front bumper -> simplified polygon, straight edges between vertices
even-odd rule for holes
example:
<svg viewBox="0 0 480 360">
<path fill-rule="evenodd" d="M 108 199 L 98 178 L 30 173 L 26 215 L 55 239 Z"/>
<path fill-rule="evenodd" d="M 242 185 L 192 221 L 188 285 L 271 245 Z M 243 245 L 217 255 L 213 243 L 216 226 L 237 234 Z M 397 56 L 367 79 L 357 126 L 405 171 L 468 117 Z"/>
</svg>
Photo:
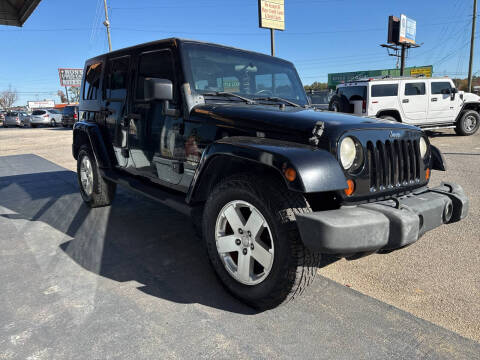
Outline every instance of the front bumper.
<svg viewBox="0 0 480 360">
<path fill-rule="evenodd" d="M 381 250 L 392 250 L 400 248 L 415 242 L 426 232 L 444 224 L 456 222 L 466 217 L 468 213 L 468 199 L 459 185 L 450 183 L 443 183 L 439 186 L 431 189 L 425 187 L 418 189 L 407 195 L 388 200 L 354 206 L 345 206 L 335 210 L 321 211 L 296 216 L 297 222 L 301 237 L 305 246 L 312 249 L 323 253 L 344 256 L 352 256 L 356 254 L 375 252 Z"/>
</svg>

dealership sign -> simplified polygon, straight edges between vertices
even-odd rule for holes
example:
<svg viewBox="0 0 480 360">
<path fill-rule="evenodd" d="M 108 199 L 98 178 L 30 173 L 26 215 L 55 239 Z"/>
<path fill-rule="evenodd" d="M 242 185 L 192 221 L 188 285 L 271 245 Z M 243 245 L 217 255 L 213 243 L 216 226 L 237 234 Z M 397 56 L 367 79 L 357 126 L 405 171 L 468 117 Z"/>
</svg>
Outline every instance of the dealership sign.
<svg viewBox="0 0 480 360">
<path fill-rule="evenodd" d="M 28 101 L 27 104 L 28 108 L 32 109 L 43 108 L 53 108 L 55 105 L 54 100 L 44 100 L 42 101 Z"/>
<path fill-rule="evenodd" d="M 83 69 L 58 68 L 59 75 L 60 81 L 60 85 L 66 87 L 80 87 L 83 74 Z"/>
<path fill-rule="evenodd" d="M 259 22 L 259 27 L 263 28 L 267 28 L 279 30 L 285 30 L 285 21 L 284 0 L 258 0 Z"/>
<path fill-rule="evenodd" d="M 407 17 L 406 15 L 402 14 L 400 18 L 399 41 L 399 43 L 408 43 L 415 44 L 416 30 L 416 21 Z"/>
</svg>

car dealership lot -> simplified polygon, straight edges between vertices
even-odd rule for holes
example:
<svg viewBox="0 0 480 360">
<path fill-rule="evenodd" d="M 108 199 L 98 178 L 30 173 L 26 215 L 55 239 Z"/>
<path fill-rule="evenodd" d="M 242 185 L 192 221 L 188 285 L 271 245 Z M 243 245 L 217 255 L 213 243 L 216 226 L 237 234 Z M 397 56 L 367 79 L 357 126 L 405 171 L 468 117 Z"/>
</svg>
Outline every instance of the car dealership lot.
<svg viewBox="0 0 480 360">
<path fill-rule="evenodd" d="M 319 277 L 305 297 L 284 307 L 258 314 L 234 300 L 221 288 L 208 265 L 205 254 L 184 216 L 174 214 L 153 202 L 122 190 L 111 208 L 88 210 L 82 203 L 75 184 L 75 173 L 76 164 L 71 155 L 71 130 L 57 129 L 0 129 L 0 156 L 36 153 L 37 157 L 27 156 L 0 158 L 0 239 L 3 262 L 0 271 L 6 290 L 2 299 L 2 326 L 0 335 L 0 355 L 16 354 L 21 344 L 24 358 L 37 353 L 46 357 L 80 357 L 79 348 L 89 347 L 92 356 L 117 357 L 139 352 L 144 357 L 161 352 L 170 357 L 184 357 L 191 353 L 205 357 L 230 355 L 237 357 L 314 356 L 312 352 L 321 350 L 325 356 L 349 357 L 354 349 L 367 357 L 380 358 L 397 353 L 407 358 L 423 355 L 472 358 L 480 353 L 478 345 L 431 324 L 431 322 L 480 342 L 480 285 L 478 271 L 480 267 L 479 232 L 480 198 L 476 183 L 480 175 L 480 136 L 458 137 L 449 132 L 431 139 L 445 154 L 449 168 L 446 176 L 438 172 L 432 173 L 434 185 L 444 178 L 463 185 L 471 201 L 470 216 L 462 222 L 436 229 L 410 247 L 390 254 L 376 255 L 353 261 L 341 260 L 318 269 L 320 274 L 336 282 Z M 133 218 L 134 226 L 127 226 L 125 220 Z M 368 295 L 364 297 L 349 287 Z M 383 302 L 408 312 L 399 311 Z"/>
</svg>

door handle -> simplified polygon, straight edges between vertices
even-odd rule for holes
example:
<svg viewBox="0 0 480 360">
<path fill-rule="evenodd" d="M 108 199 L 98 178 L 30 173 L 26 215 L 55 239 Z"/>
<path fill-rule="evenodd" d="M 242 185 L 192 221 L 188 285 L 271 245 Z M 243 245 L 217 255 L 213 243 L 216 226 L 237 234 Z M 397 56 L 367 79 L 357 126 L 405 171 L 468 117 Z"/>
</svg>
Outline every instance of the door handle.
<svg viewBox="0 0 480 360">
<path fill-rule="evenodd" d="M 408 103 L 409 101 L 409 99 L 404 99 L 403 98 L 402 103 Z"/>
<path fill-rule="evenodd" d="M 431 98 L 432 103 L 433 102 L 436 102 L 437 100 L 437 98 Z"/>
</svg>

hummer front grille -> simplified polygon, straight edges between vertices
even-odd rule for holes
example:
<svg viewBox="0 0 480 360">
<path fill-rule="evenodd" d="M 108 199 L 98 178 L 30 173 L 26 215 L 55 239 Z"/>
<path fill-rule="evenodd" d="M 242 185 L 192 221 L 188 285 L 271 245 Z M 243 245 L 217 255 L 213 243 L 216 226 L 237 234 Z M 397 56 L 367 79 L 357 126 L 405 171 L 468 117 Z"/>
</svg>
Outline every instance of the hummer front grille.
<svg viewBox="0 0 480 360">
<path fill-rule="evenodd" d="M 375 142 L 367 141 L 367 153 L 369 168 L 370 190 L 375 191 L 416 184 L 420 182 L 421 170 L 421 160 L 419 146 L 419 140 L 388 140 L 384 142 L 380 141 Z"/>
</svg>

